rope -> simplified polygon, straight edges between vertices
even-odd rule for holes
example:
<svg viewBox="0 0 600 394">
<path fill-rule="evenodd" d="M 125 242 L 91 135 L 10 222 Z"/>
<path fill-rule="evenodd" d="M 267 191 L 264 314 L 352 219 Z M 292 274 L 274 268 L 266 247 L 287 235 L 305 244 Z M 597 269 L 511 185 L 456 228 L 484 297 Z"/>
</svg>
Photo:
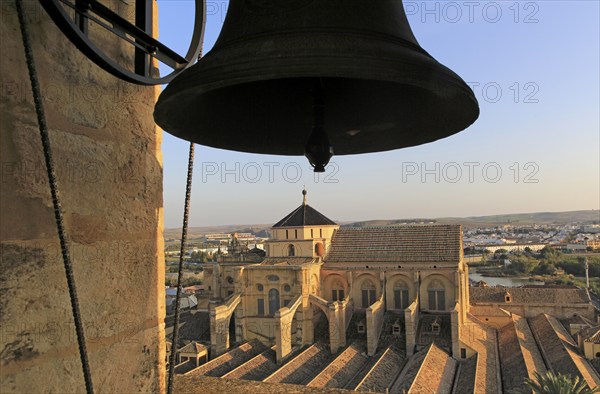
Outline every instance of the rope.
<svg viewBox="0 0 600 394">
<path fill-rule="evenodd" d="M 180 316 L 181 286 L 181 282 L 183 267 L 183 259 L 187 237 L 188 224 L 190 200 L 192 184 L 194 153 L 194 143 L 190 142 L 186 188 L 182 231 L 180 253 L 178 269 L 177 288 L 175 304 L 174 327 L 169 366 L 167 394 L 171 394 L 173 387 L 173 380 L 176 357 Z"/>
<path fill-rule="evenodd" d="M 56 178 L 54 163 L 40 89 L 27 22 L 23 8 L 22 0 L 15 0 L 28 70 L 30 79 L 45 161 L 50 188 L 54 209 L 55 218 L 59 237 L 72 310 L 85 383 L 87 394 L 93 394 L 93 389 L 91 375 L 88 361 L 83 327 L 79 307 L 73 273 L 72 263 L 70 259 L 69 246 L 65 235 L 62 210 Z"/>
</svg>

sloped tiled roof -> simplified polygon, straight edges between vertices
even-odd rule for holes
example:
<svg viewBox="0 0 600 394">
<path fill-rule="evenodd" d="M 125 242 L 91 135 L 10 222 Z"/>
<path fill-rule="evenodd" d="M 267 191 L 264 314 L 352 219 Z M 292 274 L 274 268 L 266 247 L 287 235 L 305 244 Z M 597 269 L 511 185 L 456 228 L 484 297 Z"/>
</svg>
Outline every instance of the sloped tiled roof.
<svg viewBox="0 0 600 394">
<path fill-rule="evenodd" d="M 336 225 L 336 223 L 319 212 L 307 204 L 302 204 L 297 208 L 278 222 L 272 226 L 273 228 L 286 227 L 315 226 Z"/>
<path fill-rule="evenodd" d="M 466 393 L 501 393 L 498 389 L 501 385 L 500 377 L 497 372 L 500 370 L 498 350 L 496 345 L 497 341 L 497 331 L 493 328 L 484 324 L 472 316 L 469 315 L 462 330 L 460 330 L 460 341 L 475 351 L 477 356 L 476 363 L 476 368 L 473 385 L 460 387 L 456 390 L 455 394 Z M 471 364 L 463 364 L 463 368 L 473 367 Z M 467 380 L 461 379 L 465 382 Z"/>
<path fill-rule="evenodd" d="M 596 344 L 600 344 L 600 327 L 591 327 L 580 331 L 580 334 L 585 342 L 590 342 Z"/>
<path fill-rule="evenodd" d="M 514 314 L 511 322 L 500 329 L 498 335 L 498 339 L 502 372 L 503 389 L 508 393 L 522 387 L 524 379 L 529 378 L 534 380 L 534 372 L 545 373 L 546 369 L 542 358 L 526 319 Z"/>
<path fill-rule="evenodd" d="M 409 361 L 405 369 L 392 388 L 389 392 L 442 393 L 447 393 L 451 392 L 454 377 L 458 363 L 445 351 L 441 349 L 434 343 L 415 354 Z"/>
<path fill-rule="evenodd" d="M 476 392 L 475 384 L 476 384 L 477 373 L 478 353 L 471 357 L 466 360 L 459 360 L 459 368 L 458 368 L 455 387 L 452 394 L 471 394 Z"/>
<path fill-rule="evenodd" d="M 178 351 L 181 353 L 188 353 L 199 354 L 204 352 L 208 349 L 203 345 L 194 341 L 185 346 Z"/>
<path fill-rule="evenodd" d="M 560 322 L 553 317 L 546 314 L 541 314 L 533 318 L 528 320 L 542 354 L 547 361 L 554 372 L 561 373 L 565 375 L 578 376 L 584 380 L 591 388 L 600 385 L 600 376 L 579 352 L 576 344 L 573 339 Z"/>
<path fill-rule="evenodd" d="M 416 342 L 418 346 L 427 346 L 434 341 L 438 347 L 450 350 L 451 346 L 451 320 L 449 315 L 431 315 L 423 314 L 420 318 L 419 324 L 416 337 Z M 432 333 L 431 327 L 434 322 L 437 322 L 440 326 L 440 333 Z"/>
<path fill-rule="evenodd" d="M 573 288 L 549 288 L 542 286 L 536 287 L 519 287 L 509 288 L 512 304 L 555 304 L 559 305 L 576 304 L 587 304 L 591 302 L 588 294 L 585 289 Z M 503 287 L 492 287 L 488 288 L 480 287 L 470 287 L 469 291 L 471 303 L 504 303 L 507 288 Z"/>
<path fill-rule="evenodd" d="M 461 256 L 462 240 L 461 242 L 462 232 L 460 225 L 427 225 L 423 226 L 377 227 L 341 228 L 335 233 L 328 253 L 325 259 L 326 263 L 379 262 L 408 263 L 431 262 L 458 262 Z"/>
</svg>

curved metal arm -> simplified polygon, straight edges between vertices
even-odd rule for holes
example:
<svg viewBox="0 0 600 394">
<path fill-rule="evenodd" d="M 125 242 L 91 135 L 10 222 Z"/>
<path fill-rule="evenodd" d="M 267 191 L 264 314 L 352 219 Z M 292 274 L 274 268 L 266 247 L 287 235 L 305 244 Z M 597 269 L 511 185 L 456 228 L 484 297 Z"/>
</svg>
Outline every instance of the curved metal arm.
<svg viewBox="0 0 600 394">
<path fill-rule="evenodd" d="M 195 62 L 201 53 L 205 27 L 206 7 L 204 0 L 195 0 L 195 18 L 193 34 L 187 54 L 183 57 L 172 50 L 151 36 L 152 20 L 152 0 L 136 0 L 135 9 L 135 25 L 131 23 L 107 7 L 96 0 L 40 0 L 41 4 L 52 19 L 61 30 L 81 52 L 100 67 L 114 76 L 131 83 L 142 85 L 156 85 L 169 83 L 176 75 Z M 118 38 L 131 43 L 135 48 L 135 64 L 132 70 L 117 63 L 92 41 L 88 35 L 88 21 L 92 21 L 111 32 Z M 150 61 L 152 57 L 173 68 L 171 73 L 163 77 L 152 77 L 150 70 Z M 74 19 L 69 15 L 68 8 L 72 9 L 75 13 Z"/>
</svg>

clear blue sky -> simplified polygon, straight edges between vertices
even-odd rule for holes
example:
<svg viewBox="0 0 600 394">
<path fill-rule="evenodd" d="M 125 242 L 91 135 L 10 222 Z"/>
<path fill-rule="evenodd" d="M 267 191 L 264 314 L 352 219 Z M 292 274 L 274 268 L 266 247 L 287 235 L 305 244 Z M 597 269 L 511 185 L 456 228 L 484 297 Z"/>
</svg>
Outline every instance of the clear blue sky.
<svg viewBox="0 0 600 394">
<path fill-rule="evenodd" d="M 600 158 L 599 1 L 496 1 L 468 2 L 404 1 L 412 29 L 421 46 L 439 61 L 456 72 L 472 86 L 481 108 L 481 115 L 474 125 L 457 135 L 426 145 L 384 153 L 334 157 L 325 178 L 315 179 L 305 157 L 269 156 L 224 151 L 197 145 L 190 222 L 192 226 L 230 224 L 274 223 L 301 203 L 301 188 L 306 185 L 310 204 L 334 220 L 353 220 L 482 215 L 507 213 L 596 209 L 600 208 Z M 163 141 L 165 227 L 180 227 L 184 195 L 188 143 L 165 133 Z M 160 39 L 179 52 L 185 54 L 191 33 L 194 2 L 190 0 L 158 0 Z M 227 1 L 209 1 L 204 48 L 210 50 L 219 33 L 226 11 Z"/>
</svg>

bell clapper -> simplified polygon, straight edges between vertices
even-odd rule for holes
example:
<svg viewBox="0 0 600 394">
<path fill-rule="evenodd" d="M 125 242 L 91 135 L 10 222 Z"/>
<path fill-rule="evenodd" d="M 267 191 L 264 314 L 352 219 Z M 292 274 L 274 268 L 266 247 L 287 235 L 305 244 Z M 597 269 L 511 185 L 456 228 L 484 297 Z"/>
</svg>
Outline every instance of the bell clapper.
<svg viewBox="0 0 600 394">
<path fill-rule="evenodd" d="M 312 132 L 305 146 L 305 155 L 314 169 L 314 173 L 321 172 L 325 172 L 325 168 L 333 155 L 333 148 L 330 143 L 326 132 L 324 128 L 324 123 L 325 101 L 322 86 L 322 81 L 319 79 L 315 81 L 313 91 L 313 109 L 314 123 Z"/>
</svg>

